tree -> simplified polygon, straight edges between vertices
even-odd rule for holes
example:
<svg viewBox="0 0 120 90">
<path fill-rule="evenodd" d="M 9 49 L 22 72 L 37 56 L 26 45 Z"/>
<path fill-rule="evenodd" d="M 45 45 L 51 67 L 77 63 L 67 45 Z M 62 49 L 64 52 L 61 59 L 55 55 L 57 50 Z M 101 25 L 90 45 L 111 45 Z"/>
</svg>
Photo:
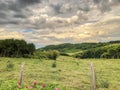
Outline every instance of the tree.
<svg viewBox="0 0 120 90">
<path fill-rule="evenodd" d="M 60 53 L 58 52 L 60 51 L 54 50 L 50 50 L 45 53 L 47 53 L 47 57 L 50 59 L 56 60 Z"/>
<path fill-rule="evenodd" d="M 10 39 L 6 39 L 4 40 L 0 40 L 0 56 L 3 57 L 25 57 L 29 55 L 29 54 L 33 54 L 34 50 L 35 52 L 35 48 L 34 44 L 30 43 L 31 44 L 28 43 L 24 40 Z"/>
<path fill-rule="evenodd" d="M 29 53 L 30 54 L 32 55 L 35 50 L 35 45 L 33 43 L 29 43 L 27 46 Z"/>
</svg>

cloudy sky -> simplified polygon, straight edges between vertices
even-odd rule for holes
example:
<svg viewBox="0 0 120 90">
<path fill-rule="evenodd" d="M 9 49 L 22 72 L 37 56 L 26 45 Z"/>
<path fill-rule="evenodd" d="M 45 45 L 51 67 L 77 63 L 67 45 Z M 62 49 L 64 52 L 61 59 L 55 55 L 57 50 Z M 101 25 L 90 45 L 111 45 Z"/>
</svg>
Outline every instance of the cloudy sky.
<svg viewBox="0 0 120 90">
<path fill-rule="evenodd" d="M 120 40 L 120 0 L 0 0 L 0 39 L 6 39 L 11 38 L 20 39 L 24 39 L 28 42 L 33 42 L 38 47 L 40 47 L 51 44 L 70 43 L 92 42 L 102 42 L 114 40 Z"/>
</svg>

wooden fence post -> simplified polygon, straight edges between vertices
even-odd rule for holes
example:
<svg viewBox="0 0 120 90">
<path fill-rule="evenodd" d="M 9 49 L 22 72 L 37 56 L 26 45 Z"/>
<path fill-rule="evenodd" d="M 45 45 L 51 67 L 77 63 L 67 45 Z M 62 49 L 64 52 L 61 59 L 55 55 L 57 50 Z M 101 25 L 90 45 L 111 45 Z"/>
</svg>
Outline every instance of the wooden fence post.
<svg viewBox="0 0 120 90">
<path fill-rule="evenodd" d="M 92 90 L 96 90 L 96 81 L 95 74 L 94 67 L 93 63 L 90 63 L 90 74 L 91 82 L 91 86 Z"/>
<path fill-rule="evenodd" d="M 20 78 L 19 85 L 21 86 L 22 85 L 23 77 L 24 67 L 25 63 L 22 63 L 21 67 Z"/>
</svg>

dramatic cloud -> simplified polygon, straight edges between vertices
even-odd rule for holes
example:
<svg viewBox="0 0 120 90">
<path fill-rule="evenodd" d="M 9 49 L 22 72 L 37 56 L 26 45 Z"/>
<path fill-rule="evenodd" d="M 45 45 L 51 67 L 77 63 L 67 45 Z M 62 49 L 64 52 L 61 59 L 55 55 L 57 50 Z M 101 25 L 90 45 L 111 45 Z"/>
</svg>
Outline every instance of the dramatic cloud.
<svg viewBox="0 0 120 90">
<path fill-rule="evenodd" d="M 24 39 L 28 41 L 28 42 L 32 42 L 36 44 L 38 46 L 42 46 L 50 44 L 55 44 L 68 42 L 73 43 L 87 42 L 94 41 L 96 42 L 114 40 L 118 40 L 120 39 L 119 32 L 120 24 L 119 26 L 120 20 L 120 0 L 0 0 L 0 34 L 0 39 L 13 38 Z"/>
</svg>

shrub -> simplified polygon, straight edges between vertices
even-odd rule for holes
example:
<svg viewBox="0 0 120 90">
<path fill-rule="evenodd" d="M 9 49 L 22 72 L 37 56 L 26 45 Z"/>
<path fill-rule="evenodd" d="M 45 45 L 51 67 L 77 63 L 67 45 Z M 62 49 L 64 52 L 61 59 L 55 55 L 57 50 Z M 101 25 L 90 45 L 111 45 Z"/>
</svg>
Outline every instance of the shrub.
<svg viewBox="0 0 120 90">
<path fill-rule="evenodd" d="M 61 51 L 60 55 L 65 56 L 71 56 L 69 54 L 62 52 Z"/>
<path fill-rule="evenodd" d="M 14 64 L 12 62 L 8 62 L 6 67 L 8 71 L 9 70 L 10 70 L 14 68 Z"/>
<path fill-rule="evenodd" d="M 32 58 L 41 59 L 49 59 L 56 60 L 59 55 L 59 51 L 53 50 L 48 50 L 50 51 L 45 51 L 41 52 L 43 51 L 39 52 L 41 51 L 36 51 L 32 57 Z"/>
<path fill-rule="evenodd" d="M 107 81 L 102 81 L 101 83 L 101 87 L 104 88 L 108 88 L 109 86 L 109 82 Z"/>
<path fill-rule="evenodd" d="M 56 60 L 59 55 L 59 51 L 54 50 L 51 50 L 46 52 L 47 54 L 47 56 L 49 59 Z"/>
<path fill-rule="evenodd" d="M 46 52 L 35 52 L 33 56 L 32 57 L 32 58 L 41 59 L 47 58 L 47 56 Z"/>
<path fill-rule="evenodd" d="M 52 65 L 53 69 L 54 68 L 57 66 L 55 61 Z"/>
</svg>

